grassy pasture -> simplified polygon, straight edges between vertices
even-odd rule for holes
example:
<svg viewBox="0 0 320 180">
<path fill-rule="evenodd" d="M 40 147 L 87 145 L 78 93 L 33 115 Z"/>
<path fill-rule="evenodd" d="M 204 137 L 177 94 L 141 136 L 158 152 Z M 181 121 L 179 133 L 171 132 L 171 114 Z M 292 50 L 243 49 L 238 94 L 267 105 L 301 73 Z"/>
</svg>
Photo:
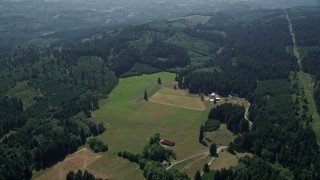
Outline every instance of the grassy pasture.
<svg viewBox="0 0 320 180">
<path fill-rule="evenodd" d="M 199 143 L 198 140 L 200 125 L 206 121 L 209 109 L 204 111 L 192 110 L 180 107 L 170 106 L 143 100 L 144 92 L 146 88 L 150 100 L 154 94 L 159 93 L 163 96 L 168 95 L 174 96 L 178 103 L 185 100 L 178 100 L 188 98 L 188 101 L 200 101 L 200 98 L 190 95 L 186 92 L 181 90 L 173 90 L 175 74 L 163 72 L 161 73 L 153 74 L 120 79 L 118 86 L 109 94 L 109 99 L 101 102 L 100 109 L 92 113 L 92 119 L 96 122 L 103 122 L 107 130 L 101 135 L 97 137 L 109 145 L 109 151 L 103 154 L 103 157 L 92 164 L 89 169 L 105 173 L 109 177 L 118 177 L 115 179 L 125 179 L 129 177 L 141 179 L 141 171 L 136 169 L 136 165 L 127 161 L 119 160 L 115 153 L 125 150 L 135 153 L 141 152 L 149 137 L 158 132 L 160 133 L 162 138 L 171 140 L 176 142 L 176 146 L 170 149 L 177 153 L 177 161 L 208 150 L 208 149 Z M 162 81 L 161 85 L 156 84 L 159 76 Z M 117 169 L 116 165 L 120 166 Z M 128 168 L 125 170 L 122 168 Z"/>
<path fill-rule="evenodd" d="M 210 132 L 206 132 L 205 135 L 205 137 L 211 141 L 216 143 L 218 147 L 219 146 L 228 146 L 230 142 L 232 142 L 236 136 L 236 135 L 231 132 L 227 129 L 226 124 L 220 124 L 220 128 L 218 130 Z"/>
<path fill-rule="evenodd" d="M 107 130 L 101 135 L 98 138 L 109 145 L 109 152 L 96 154 L 84 148 L 70 155 L 64 160 L 51 168 L 39 172 L 33 177 L 36 179 L 48 179 L 50 177 L 54 177 L 58 179 L 64 179 L 67 172 L 71 170 L 75 171 L 79 169 L 88 171 L 98 177 L 114 179 L 144 179 L 143 175 L 137 164 L 131 162 L 116 155 L 117 152 L 126 150 L 135 153 L 140 153 L 150 137 L 155 133 L 160 132 L 162 139 L 172 140 L 176 142 L 176 147 L 166 147 L 173 150 L 177 155 L 177 161 L 208 151 L 209 149 L 200 144 L 198 140 L 200 125 L 206 121 L 209 110 L 209 107 L 205 111 L 193 110 L 182 107 L 170 106 L 143 100 L 145 88 L 147 91 L 150 100 L 157 93 L 163 96 L 174 96 L 176 99 L 175 103 L 179 102 L 184 103 L 185 97 L 191 102 L 199 102 L 203 103 L 198 96 L 189 94 L 187 91 L 173 89 L 175 74 L 163 72 L 157 74 L 138 76 L 120 79 L 118 86 L 110 93 L 109 99 L 100 101 L 100 109 L 92 113 L 92 120 L 96 122 L 103 122 Z M 203 165 L 211 159 L 205 154 L 203 154 L 177 164 L 174 168 L 184 172 L 193 177 L 195 172 L 202 169 Z M 206 137 L 215 142 L 218 146 L 222 145 L 226 145 L 233 140 L 234 136 L 223 123 L 218 130 L 211 133 L 206 133 Z M 160 86 L 157 82 L 159 76 L 163 83 Z"/>
<path fill-rule="evenodd" d="M 237 153 L 234 155 L 230 153 L 226 150 L 220 152 L 218 157 L 216 158 L 215 158 L 210 167 L 211 170 L 221 170 L 222 168 L 226 168 L 226 169 L 231 167 L 232 166 L 236 166 L 238 163 L 239 158 L 241 158 L 247 156 L 247 155 L 250 156 L 253 154 L 247 153 Z"/>
<path fill-rule="evenodd" d="M 171 168 L 176 169 L 180 171 L 185 171 L 183 170 L 187 169 L 193 164 L 199 161 L 203 161 L 203 159 L 209 161 L 209 159 L 208 154 L 202 154 L 198 156 L 197 156 L 182 162 L 178 163 Z"/>
<path fill-rule="evenodd" d="M 142 170 L 140 170 L 138 165 L 127 160 L 109 153 L 107 153 L 103 155 L 103 157 L 98 160 L 94 163 L 89 166 L 90 173 L 92 169 L 93 169 L 104 174 L 108 175 L 107 177 L 110 179 L 117 179 L 115 180 L 122 179 L 124 180 L 129 179 L 142 180 L 144 179 Z"/>
<path fill-rule="evenodd" d="M 33 178 L 33 179 L 38 180 L 45 180 L 52 179 L 63 180 L 65 179 L 68 172 L 72 170 L 72 171 L 76 172 L 79 170 L 83 171 L 83 173 L 85 169 L 86 171 L 88 166 L 103 156 L 99 155 L 101 154 L 96 154 L 92 152 L 88 149 L 87 148 L 83 148 L 78 151 L 74 153 L 52 167 L 46 170 L 42 170 L 36 174 Z M 107 176 L 99 172 L 93 170 L 89 170 L 90 174 L 91 172 L 95 177 L 99 177 L 104 179 L 108 177 Z"/>
<path fill-rule="evenodd" d="M 196 159 L 193 160 L 189 162 L 182 168 L 179 170 L 181 171 L 187 174 L 188 174 L 189 177 L 194 177 L 195 174 L 197 170 L 201 171 L 204 166 L 204 164 L 209 162 L 210 161 L 210 157 L 206 155 L 207 156 L 201 156 Z"/>
<path fill-rule="evenodd" d="M 149 100 L 151 102 L 176 107 L 188 109 L 192 110 L 196 110 L 203 111 L 207 109 L 207 108 L 204 104 L 200 99 L 199 97 L 190 96 L 190 97 L 183 95 L 179 95 L 179 91 L 185 92 L 186 91 L 180 90 L 175 90 L 171 91 L 165 90 L 160 89 L 160 91 L 154 94 Z"/>
</svg>

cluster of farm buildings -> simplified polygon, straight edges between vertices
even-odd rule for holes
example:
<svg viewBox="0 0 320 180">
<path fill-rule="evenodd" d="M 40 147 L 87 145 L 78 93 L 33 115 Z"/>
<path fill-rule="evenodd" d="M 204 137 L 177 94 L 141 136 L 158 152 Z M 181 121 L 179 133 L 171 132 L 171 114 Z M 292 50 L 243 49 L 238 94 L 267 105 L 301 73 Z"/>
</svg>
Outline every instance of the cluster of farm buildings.
<svg viewBox="0 0 320 180">
<path fill-rule="evenodd" d="M 210 94 L 209 102 L 210 100 L 210 102 L 214 102 L 221 101 L 221 97 L 216 93 L 214 92 Z"/>
</svg>

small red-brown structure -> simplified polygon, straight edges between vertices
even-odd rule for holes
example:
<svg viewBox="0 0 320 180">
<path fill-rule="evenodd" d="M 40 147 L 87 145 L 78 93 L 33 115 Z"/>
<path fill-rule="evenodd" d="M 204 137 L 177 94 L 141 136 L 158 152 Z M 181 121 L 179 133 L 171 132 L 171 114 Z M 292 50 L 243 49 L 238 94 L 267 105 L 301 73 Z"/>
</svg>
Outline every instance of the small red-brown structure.
<svg viewBox="0 0 320 180">
<path fill-rule="evenodd" d="M 175 143 L 171 141 L 167 140 L 162 140 L 159 142 L 163 145 L 171 146 L 171 147 L 175 146 Z"/>
</svg>

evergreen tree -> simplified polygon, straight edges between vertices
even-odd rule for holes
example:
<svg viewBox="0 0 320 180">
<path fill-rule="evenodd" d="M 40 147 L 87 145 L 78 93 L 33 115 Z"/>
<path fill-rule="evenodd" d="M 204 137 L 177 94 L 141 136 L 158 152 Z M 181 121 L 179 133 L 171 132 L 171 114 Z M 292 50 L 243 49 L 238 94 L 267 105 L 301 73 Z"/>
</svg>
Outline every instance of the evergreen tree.
<svg viewBox="0 0 320 180">
<path fill-rule="evenodd" d="M 212 156 L 216 156 L 217 154 L 217 147 L 215 143 L 212 143 L 210 146 L 210 155 Z"/>
<path fill-rule="evenodd" d="M 147 90 L 145 88 L 144 96 L 144 100 L 147 101 L 148 101 L 148 99 Z"/>
<path fill-rule="evenodd" d="M 75 173 L 73 171 L 69 171 L 66 177 L 66 180 L 74 180 L 75 177 Z"/>
<path fill-rule="evenodd" d="M 159 85 L 161 85 L 161 80 L 159 76 L 157 83 L 158 82 Z"/>
<path fill-rule="evenodd" d="M 104 132 L 106 130 L 102 122 L 101 121 L 98 125 L 98 129 L 97 127 L 98 131 L 99 135 L 100 134 Z"/>
<path fill-rule="evenodd" d="M 243 118 L 240 120 L 239 127 L 239 131 L 242 132 L 248 132 L 249 130 L 249 124 L 247 120 Z"/>
<path fill-rule="evenodd" d="M 209 166 L 206 162 L 203 168 L 203 171 L 207 173 L 208 172 L 210 171 Z"/>
<path fill-rule="evenodd" d="M 202 143 L 204 138 L 204 127 L 205 126 L 201 125 L 199 137 L 199 142 Z"/>
<path fill-rule="evenodd" d="M 214 175 L 214 180 L 220 180 L 221 178 L 220 172 L 221 171 L 217 170 Z"/>
<path fill-rule="evenodd" d="M 195 175 L 194 180 L 201 180 L 201 175 L 199 171 L 197 171 Z"/>
<path fill-rule="evenodd" d="M 81 171 L 79 169 L 75 175 L 75 179 L 77 180 L 81 180 L 83 175 Z"/>
<path fill-rule="evenodd" d="M 234 150 L 234 146 L 233 142 L 230 142 L 227 150 L 228 150 L 229 153 L 234 154 L 235 154 Z"/>
<path fill-rule="evenodd" d="M 83 145 L 86 143 L 86 135 L 83 129 L 84 128 L 81 128 L 80 135 L 81 140 Z"/>
</svg>

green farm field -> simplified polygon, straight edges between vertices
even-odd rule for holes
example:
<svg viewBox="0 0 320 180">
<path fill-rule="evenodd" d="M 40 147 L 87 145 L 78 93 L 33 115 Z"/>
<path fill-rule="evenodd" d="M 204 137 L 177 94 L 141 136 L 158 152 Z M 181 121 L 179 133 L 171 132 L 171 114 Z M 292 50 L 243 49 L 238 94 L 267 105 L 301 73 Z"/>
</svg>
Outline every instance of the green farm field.
<svg viewBox="0 0 320 180">
<path fill-rule="evenodd" d="M 120 79 L 119 85 L 110 93 L 108 100 L 101 101 L 100 109 L 92 113 L 92 118 L 96 123 L 103 122 L 107 130 L 101 135 L 97 137 L 109 145 L 109 151 L 103 155 L 103 157 L 89 166 L 89 170 L 95 170 L 104 173 L 110 178 L 117 177 L 116 179 L 124 179 L 131 177 L 142 178 L 142 172 L 137 168 L 138 166 L 132 163 L 120 161 L 115 154 L 119 151 L 127 151 L 135 153 L 141 152 L 149 137 L 156 133 L 160 133 L 162 139 L 168 139 L 176 142 L 176 146 L 171 149 L 177 154 L 177 161 L 206 151 L 209 149 L 200 144 L 198 140 L 200 126 L 206 121 L 209 110 L 209 108 L 202 110 L 193 110 L 185 108 L 182 106 L 166 105 L 143 100 L 145 88 L 147 91 L 149 99 L 156 93 L 161 93 L 162 96 L 168 93 L 176 98 L 177 102 L 194 101 L 199 104 L 200 99 L 180 90 L 173 90 L 175 74 L 163 72 L 157 74 L 138 76 Z M 125 167 L 134 169 L 125 172 L 128 174 L 123 175 L 121 164 Z M 159 85 L 157 82 L 159 76 L 163 84 Z M 183 100 L 178 99 L 180 96 Z M 118 174 L 122 174 L 121 178 Z"/>
</svg>

